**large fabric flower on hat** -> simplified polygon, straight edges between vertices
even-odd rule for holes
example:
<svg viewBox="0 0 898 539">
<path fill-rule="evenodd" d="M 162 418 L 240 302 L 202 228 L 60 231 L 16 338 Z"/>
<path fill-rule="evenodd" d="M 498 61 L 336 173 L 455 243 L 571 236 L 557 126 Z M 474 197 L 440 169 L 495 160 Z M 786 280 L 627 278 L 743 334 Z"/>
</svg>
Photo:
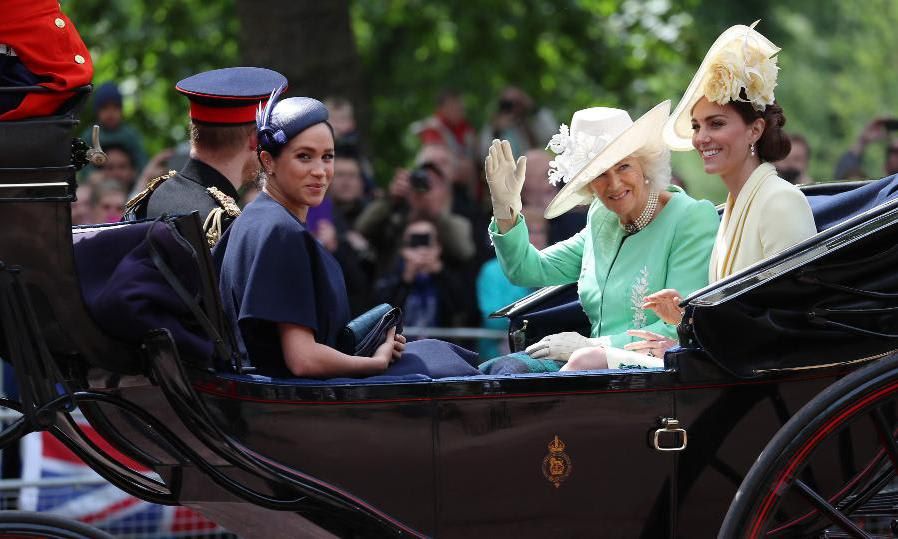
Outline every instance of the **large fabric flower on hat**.
<svg viewBox="0 0 898 539">
<path fill-rule="evenodd" d="M 549 163 L 550 168 L 548 178 L 550 184 L 566 183 L 588 164 L 611 140 L 611 135 L 591 135 L 584 133 L 577 133 L 572 136 L 566 124 L 561 124 L 559 132 L 552 136 L 546 148 L 556 154 L 555 159 Z"/>
<path fill-rule="evenodd" d="M 703 88 L 703 93 L 708 100 L 722 105 L 732 101 L 748 101 L 757 111 L 763 111 L 766 106 L 774 102 L 774 89 L 777 83 L 778 66 L 776 56 L 768 57 L 760 49 L 760 45 L 750 34 L 746 34 L 745 39 L 732 41 L 721 50 L 709 67 L 706 81 Z M 745 98 L 741 98 L 740 91 L 745 89 Z"/>
</svg>

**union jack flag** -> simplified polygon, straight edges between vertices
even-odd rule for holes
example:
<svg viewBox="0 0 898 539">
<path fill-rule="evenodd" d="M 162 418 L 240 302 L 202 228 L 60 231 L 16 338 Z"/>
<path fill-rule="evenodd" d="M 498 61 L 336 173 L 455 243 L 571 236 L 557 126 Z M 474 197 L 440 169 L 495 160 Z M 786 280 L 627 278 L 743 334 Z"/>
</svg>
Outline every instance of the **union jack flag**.
<svg viewBox="0 0 898 539">
<path fill-rule="evenodd" d="M 172 507 L 152 504 L 131 496 L 106 482 L 52 435 L 42 432 L 26 436 L 22 442 L 23 481 L 30 482 L 45 480 L 46 485 L 22 488 L 19 503 L 22 510 L 48 512 L 87 523 L 117 536 L 162 538 L 171 537 L 217 535 L 225 530 L 191 510 L 178 506 Z M 116 451 L 85 422 L 79 421 L 81 427 L 94 443 L 121 462 L 142 473 L 151 471 Z"/>
</svg>

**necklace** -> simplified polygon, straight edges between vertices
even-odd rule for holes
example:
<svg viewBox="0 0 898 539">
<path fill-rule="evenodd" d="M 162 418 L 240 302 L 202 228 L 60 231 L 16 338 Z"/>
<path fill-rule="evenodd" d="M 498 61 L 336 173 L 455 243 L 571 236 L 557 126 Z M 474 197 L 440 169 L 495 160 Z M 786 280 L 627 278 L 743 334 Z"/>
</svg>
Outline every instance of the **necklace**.
<svg viewBox="0 0 898 539">
<path fill-rule="evenodd" d="M 653 219 L 656 211 L 659 199 L 659 193 L 653 190 L 649 193 L 646 206 L 633 223 L 621 224 L 627 234 L 635 234 L 647 226 Z"/>
</svg>

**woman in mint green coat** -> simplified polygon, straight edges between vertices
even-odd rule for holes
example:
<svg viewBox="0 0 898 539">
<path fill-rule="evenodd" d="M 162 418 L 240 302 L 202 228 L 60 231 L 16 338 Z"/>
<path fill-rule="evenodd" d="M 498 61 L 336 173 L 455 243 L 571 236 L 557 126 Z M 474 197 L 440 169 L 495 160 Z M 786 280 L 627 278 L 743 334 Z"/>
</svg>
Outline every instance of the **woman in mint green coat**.
<svg viewBox="0 0 898 539">
<path fill-rule="evenodd" d="M 494 141 L 485 163 L 494 214 L 489 231 L 502 269 L 512 283 L 528 288 L 577 282 L 581 304 L 591 323 L 590 337 L 568 332 L 548 336 L 519 353 L 492 359 L 479 368 L 489 374 L 558 371 L 575 350 L 598 346 L 606 349 L 609 368 L 661 367 L 660 359 L 621 350 L 634 339 L 627 330 L 644 330 L 675 339 L 676 329 L 642 307 L 645 296 L 670 287 L 687 294 L 707 285 L 709 259 L 720 219 L 712 203 L 695 200 L 678 188 L 670 185 L 670 153 L 661 138 L 661 129 L 669 114 L 670 102 L 665 100 L 634 122 L 624 110 L 600 107 L 575 112 L 569 131 L 564 124 L 548 145 L 557 154 L 549 174 L 549 181 L 566 183 L 546 210 L 546 218 L 553 218 L 578 205 L 589 204 L 586 228 L 570 238 L 540 251 L 530 245 L 525 220 L 520 214 L 520 194 L 526 163 L 524 156 L 515 161 L 507 142 Z"/>
</svg>

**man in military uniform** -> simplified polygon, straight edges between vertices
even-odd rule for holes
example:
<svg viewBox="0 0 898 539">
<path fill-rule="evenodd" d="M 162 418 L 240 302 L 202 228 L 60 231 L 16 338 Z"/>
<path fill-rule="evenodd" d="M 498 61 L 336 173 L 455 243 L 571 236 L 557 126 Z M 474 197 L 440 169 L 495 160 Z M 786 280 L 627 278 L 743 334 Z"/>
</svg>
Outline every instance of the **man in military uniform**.
<svg viewBox="0 0 898 539">
<path fill-rule="evenodd" d="M 164 214 L 184 214 L 199 210 L 210 246 L 217 242 L 229 222 L 240 213 L 235 202 L 240 187 L 255 178 L 259 168 L 256 152 L 257 142 L 255 117 L 259 104 L 263 105 L 274 89 L 286 84 L 286 78 L 279 73 L 267 69 L 250 67 L 233 67 L 201 73 L 181 80 L 175 88 L 190 99 L 190 159 L 178 174 L 173 171 L 149 181 L 146 189 L 127 203 L 124 220 L 159 217 Z"/>
</svg>

